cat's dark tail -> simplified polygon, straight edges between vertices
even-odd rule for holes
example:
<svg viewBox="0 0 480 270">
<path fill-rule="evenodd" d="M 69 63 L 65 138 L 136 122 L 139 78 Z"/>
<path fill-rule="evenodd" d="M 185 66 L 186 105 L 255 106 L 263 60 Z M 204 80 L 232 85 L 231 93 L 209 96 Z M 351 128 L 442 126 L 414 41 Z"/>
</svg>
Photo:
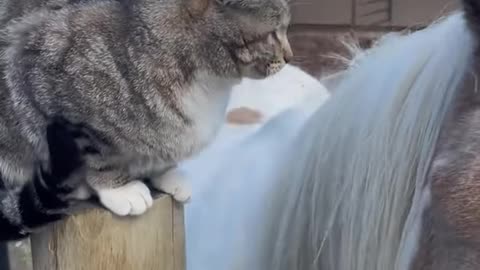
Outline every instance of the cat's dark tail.
<svg viewBox="0 0 480 270">
<path fill-rule="evenodd" d="M 85 151 L 79 147 L 79 137 L 85 143 L 85 137 L 80 128 L 61 119 L 56 119 L 47 126 L 47 138 L 50 154 L 50 163 L 47 169 L 39 164 L 33 179 L 17 190 L 0 189 L 0 241 L 5 241 L 25 238 L 32 230 L 63 218 L 66 212 L 78 198 L 79 192 L 83 192 L 83 198 L 88 195 L 83 157 Z"/>
</svg>

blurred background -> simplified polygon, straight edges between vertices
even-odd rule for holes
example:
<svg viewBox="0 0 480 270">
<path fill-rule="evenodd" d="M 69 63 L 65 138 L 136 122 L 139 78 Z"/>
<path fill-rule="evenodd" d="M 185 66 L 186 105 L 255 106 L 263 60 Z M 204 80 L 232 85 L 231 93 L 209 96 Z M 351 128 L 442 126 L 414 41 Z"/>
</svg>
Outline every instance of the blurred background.
<svg viewBox="0 0 480 270">
<path fill-rule="evenodd" d="M 366 48 L 370 46 L 375 39 L 386 32 L 410 29 L 418 29 L 426 26 L 442 16 L 460 8 L 460 0 L 292 0 L 292 20 L 289 32 L 290 40 L 295 57 L 294 64 L 301 67 L 306 71 L 315 76 L 324 76 L 339 70 L 344 66 L 341 61 L 329 57 L 331 53 L 342 55 L 348 57 L 348 52 L 338 40 L 351 38 L 358 41 L 359 46 Z"/>
<path fill-rule="evenodd" d="M 356 41 L 362 48 L 368 48 L 379 37 L 386 32 L 397 31 L 402 31 L 406 29 L 421 29 L 442 16 L 460 7 L 460 0 L 291 0 L 292 10 L 292 20 L 289 32 L 290 41 L 295 56 L 292 64 L 300 67 L 307 72 L 316 77 L 329 75 L 344 68 L 345 63 L 338 59 L 331 57 L 332 53 L 349 58 L 348 51 L 341 41 Z M 29 240 L 0 245 L 0 270 L 32 270 L 30 257 Z"/>
</svg>

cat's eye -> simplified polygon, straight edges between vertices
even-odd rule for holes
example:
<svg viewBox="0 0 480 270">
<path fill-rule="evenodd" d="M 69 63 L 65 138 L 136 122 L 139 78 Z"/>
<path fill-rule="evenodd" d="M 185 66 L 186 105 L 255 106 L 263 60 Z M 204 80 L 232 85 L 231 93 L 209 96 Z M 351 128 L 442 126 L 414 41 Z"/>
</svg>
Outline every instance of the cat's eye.
<svg viewBox="0 0 480 270">
<path fill-rule="evenodd" d="M 272 32 L 262 33 L 264 34 L 259 34 L 248 39 L 244 38 L 243 39 L 244 44 L 248 46 L 250 44 L 251 44 L 263 41 L 267 39 L 268 37 L 272 35 L 275 39 L 276 31 L 270 31 Z"/>
</svg>

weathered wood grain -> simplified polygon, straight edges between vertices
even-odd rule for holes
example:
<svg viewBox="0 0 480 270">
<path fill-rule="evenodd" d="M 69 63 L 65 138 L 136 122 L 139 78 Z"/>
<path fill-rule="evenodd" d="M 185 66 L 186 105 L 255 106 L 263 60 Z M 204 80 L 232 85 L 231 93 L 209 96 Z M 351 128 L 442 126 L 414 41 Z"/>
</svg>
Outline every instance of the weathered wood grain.
<svg viewBox="0 0 480 270">
<path fill-rule="evenodd" d="M 33 266 L 34 270 L 185 270 L 185 247 L 183 206 L 176 204 L 168 195 L 157 199 L 152 208 L 146 214 L 136 218 L 119 218 L 104 210 L 96 209 L 83 214 L 76 215 L 45 230 L 31 237 L 32 247 Z"/>
</svg>

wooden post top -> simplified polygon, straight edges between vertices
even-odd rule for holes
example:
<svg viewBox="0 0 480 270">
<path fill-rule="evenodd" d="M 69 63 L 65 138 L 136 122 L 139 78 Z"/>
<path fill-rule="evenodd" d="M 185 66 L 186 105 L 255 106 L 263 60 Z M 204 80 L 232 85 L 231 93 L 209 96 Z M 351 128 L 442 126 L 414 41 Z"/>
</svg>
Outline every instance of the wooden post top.
<svg viewBox="0 0 480 270">
<path fill-rule="evenodd" d="M 38 234 L 31 236 L 33 264 L 34 270 L 185 270 L 185 247 L 183 206 L 179 205 L 172 200 L 170 196 L 162 196 L 156 200 L 153 207 L 144 215 L 134 218 L 120 218 L 103 209 L 94 209 L 82 214 L 75 215 L 62 222 L 57 223 Z"/>
</svg>

